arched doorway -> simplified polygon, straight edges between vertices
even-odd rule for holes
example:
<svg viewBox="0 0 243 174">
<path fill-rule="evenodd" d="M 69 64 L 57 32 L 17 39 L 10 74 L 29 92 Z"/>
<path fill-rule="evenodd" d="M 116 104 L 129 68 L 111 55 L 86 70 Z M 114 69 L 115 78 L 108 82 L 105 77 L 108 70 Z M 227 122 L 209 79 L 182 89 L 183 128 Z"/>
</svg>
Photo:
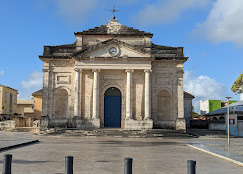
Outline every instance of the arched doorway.
<svg viewBox="0 0 243 174">
<path fill-rule="evenodd" d="M 119 89 L 114 87 L 112 87 L 107 89 L 104 95 L 104 127 L 113 127 L 120 128 L 121 126 L 121 93 Z"/>
<path fill-rule="evenodd" d="M 66 118 L 68 113 L 67 110 L 68 112 L 68 93 L 66 89 L 58 89 L 55 95 L 55 118 Z"/>
</svg>

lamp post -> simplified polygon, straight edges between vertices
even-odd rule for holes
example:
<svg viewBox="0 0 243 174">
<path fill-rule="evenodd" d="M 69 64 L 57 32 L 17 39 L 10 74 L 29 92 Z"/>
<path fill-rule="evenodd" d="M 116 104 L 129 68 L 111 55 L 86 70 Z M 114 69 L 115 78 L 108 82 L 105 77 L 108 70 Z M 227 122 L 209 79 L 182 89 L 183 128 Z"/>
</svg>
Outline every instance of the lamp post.
<svg viewBox="0 0 243 174">
<path fill-rule="evenodd" d="M 228 145 L 230 145 L 230 125 L 229 112 L 229 99 L 232 97 L 226 97 L 227 99 L 227 123 L 228 137 Z"/>
</svg>

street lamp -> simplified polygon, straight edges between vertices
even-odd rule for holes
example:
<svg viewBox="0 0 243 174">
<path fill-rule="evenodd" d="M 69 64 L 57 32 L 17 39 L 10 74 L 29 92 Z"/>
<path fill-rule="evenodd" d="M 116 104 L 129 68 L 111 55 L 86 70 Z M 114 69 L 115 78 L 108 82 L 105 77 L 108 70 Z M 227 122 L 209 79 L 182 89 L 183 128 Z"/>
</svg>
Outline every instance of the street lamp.
<svg viewBox="0 0 243 174">
<path fill-rule="evenodd" d="M 232 97 L 226 97 L 227 99 L 227 123 L 228 137 L 228 145 L 230 145 L 230 125 L 229 112 L 229 99 Z"/>
</svg>

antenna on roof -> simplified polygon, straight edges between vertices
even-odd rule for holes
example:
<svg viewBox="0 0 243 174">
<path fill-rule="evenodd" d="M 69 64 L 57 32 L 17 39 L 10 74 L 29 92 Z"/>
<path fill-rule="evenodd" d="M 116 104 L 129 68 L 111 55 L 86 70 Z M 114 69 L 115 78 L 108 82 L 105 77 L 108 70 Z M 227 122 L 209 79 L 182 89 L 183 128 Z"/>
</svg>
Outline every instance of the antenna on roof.
<svg viewBox="0 0 243 174">
<path fill-rule="evenodd" d="M 116 10 L 115 5 L 114 5 L 113 9 L 109 11 L 113 12 L 113 20 L 115 20 L 116 19 L 115 14 L 117 12 L 119 12 L 119 10 Z"/>
</svg>

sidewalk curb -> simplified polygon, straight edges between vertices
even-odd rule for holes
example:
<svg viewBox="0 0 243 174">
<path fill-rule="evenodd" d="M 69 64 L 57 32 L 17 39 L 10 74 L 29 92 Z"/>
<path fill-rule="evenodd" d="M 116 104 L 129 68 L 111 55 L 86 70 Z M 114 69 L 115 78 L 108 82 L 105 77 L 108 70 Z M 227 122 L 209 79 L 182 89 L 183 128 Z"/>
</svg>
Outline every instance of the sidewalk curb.
<svg viewBox="0 0 243 174">
<path fill-rule="evenodd" d="M 32 144 L 37 143 L 40 141 L 38 140 L 34 140 L 30 141 L 23 143 L 13 145 L 0 148 L 0 152 L 7 150 L 9 150 L 13 148 L 24 146 Z"/>
<path fill-rule="evenodd" d="M 220 155 L 219 154 L 208 151 L 201 148 L 199 148 L 189 144 L 186 144 L 187 146 L 203 152 L 217 157 L 233 163 L 243 167 L 243 163 L 236 160 L 234 160 L 230 158 Z"/>
</svg>

